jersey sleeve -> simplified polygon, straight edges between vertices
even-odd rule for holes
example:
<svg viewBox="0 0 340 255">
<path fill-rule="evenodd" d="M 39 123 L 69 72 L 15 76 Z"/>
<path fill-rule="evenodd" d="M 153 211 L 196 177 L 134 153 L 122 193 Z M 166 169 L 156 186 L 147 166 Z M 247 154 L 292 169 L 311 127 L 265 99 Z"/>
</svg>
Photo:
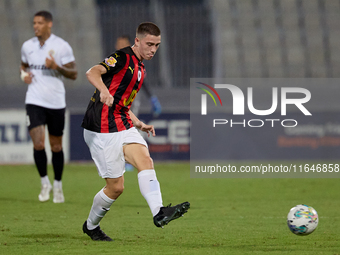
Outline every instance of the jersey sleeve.
<svg viewBox="0 0 340 255">
<path fill-rule="evenodd" d="M 23 44 L 21 50 L 21 60 L 22 62 L 27 64 L 28 62 L 26 56 L 25 48 L 25 44 Z"/>
<path fill-rule="evenodd" d="M 126 61 L 126 57 L 125 53 L 118 51 L 117 51 L 110 55 L 101 62 L 99 64 L 105 67 L 107 71 L 107 73 L 115 72 L 119 70 L 123 67 L 125 66 Z"/>
<path fill-rule="evenodd" d="M 66 41 L 63 47 L 62 46 L 61 54 L 61 58 L 60 60 L 62 65 L 64 65 L 71 62 L 75 61 L 75 57 L 74 57 L 72 48 L 71 47 Z"/>
</svg>

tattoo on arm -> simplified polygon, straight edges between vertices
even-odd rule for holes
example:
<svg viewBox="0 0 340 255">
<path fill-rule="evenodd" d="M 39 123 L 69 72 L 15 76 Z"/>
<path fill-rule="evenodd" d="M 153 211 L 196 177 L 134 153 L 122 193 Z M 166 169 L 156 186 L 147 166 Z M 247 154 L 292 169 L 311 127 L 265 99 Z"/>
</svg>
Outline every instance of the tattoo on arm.
<svg viewBox="0 0 340 255">
<path fill-rule="evenodd" d="M 61 66 L 57 66 L 57 69 L 61 74 L 67 78 L 75 80 L 77 77 L 77 71 L 75 62 L 71 62 L 59 67 Z"/>
<path fill-rule="evenodd" d="M 24 69 L 29 67 L 28 63 L 21 62 L 21 69 Z"/>
</svg>

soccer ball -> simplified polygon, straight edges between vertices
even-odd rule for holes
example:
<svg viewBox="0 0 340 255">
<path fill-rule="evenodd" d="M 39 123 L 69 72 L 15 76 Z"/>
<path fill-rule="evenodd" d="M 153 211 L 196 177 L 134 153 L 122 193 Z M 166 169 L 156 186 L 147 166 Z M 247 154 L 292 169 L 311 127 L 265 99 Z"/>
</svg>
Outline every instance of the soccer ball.
<svg viewBox="0 0 340 255">
<path fill-rule="evenodd" d="M 292 233 L 296 234 L 297 235 L 308 235 L 312 233 L 316 228 L 318 226 L 319 218 L 318 220 L 318 215 L 315 209 L 307 205 L 301 204 L 296 206 L 291 209 L 290 210 L 287 217 L 287 224 Z"/>
</svg>

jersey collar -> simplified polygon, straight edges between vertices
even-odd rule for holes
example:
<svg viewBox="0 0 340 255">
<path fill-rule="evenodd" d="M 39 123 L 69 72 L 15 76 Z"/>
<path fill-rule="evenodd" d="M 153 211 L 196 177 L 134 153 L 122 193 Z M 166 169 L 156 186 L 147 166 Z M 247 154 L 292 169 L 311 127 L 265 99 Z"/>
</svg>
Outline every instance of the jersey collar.
<svg viewBox="0 0 340 255">
<path fill-rule="evenodd" d="M 45 42 L 44 45 L 40 46 L 40 43 L 38 39 L 38 42 L 39 46 L 41 49 L 45 47 L 45 45 L 49 44 L 49 42 L 54 41 L 52 40 L 56 37 L 55 36 L 52 32 L 50 36 Z"/>
<path fill-rule="evenodd" d="M 129 46 L 129 48 L 132 53 L 136 58 L 138 60 L 140 64 L 144 65 L 142 61 L 138 58 L 134 51 L 133 51 L 131 46 Z"/>
</svg>

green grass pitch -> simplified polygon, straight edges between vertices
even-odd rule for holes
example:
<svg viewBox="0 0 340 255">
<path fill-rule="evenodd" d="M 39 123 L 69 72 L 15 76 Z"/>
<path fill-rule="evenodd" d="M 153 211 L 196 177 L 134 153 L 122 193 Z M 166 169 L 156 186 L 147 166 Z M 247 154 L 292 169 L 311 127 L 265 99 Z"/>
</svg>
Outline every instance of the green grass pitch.
<svg viewBox="0 0 340 255">
<path fill-rule="evenodd" d="M 51 200 L 42 204 L 37 200 L 40 189 L 38 174 L 33 165 L 7 166 L 0 166 L 0 254 L 157 254 L 336 254 L 340 254 L 340 226 L 339 179 L 190 179 L 189 163 L 156 163 L 157 176 L 161 185 L 164 204 L 171 203 L 175 204 L 187 201 L 191 202 L 191 208 L 185 216 L 168 224 L 163 230 L 153 225 L 152 216 L 146 202 L 139 192 L 136 170 L 125 174 L 125 191 L 113 205 L 101 223 L 102 228 L 115 242 L 94 242 L 82 232 L 82 225 L 88 215 L 93 197 L 104 185 L 104 181 L 99 177 L 93 164 L 66 164 L 63 180 L 65 204 L 54 204 Z M 301 203 L 312 205 L 317 211 L 320 217 L 318 229 L 309 236 L 297 236 L 291 233 L 286 224 L 286 217 L 290 208 Z M 53 175 L 49 166 L 49 176 Z"/>
</svg>

